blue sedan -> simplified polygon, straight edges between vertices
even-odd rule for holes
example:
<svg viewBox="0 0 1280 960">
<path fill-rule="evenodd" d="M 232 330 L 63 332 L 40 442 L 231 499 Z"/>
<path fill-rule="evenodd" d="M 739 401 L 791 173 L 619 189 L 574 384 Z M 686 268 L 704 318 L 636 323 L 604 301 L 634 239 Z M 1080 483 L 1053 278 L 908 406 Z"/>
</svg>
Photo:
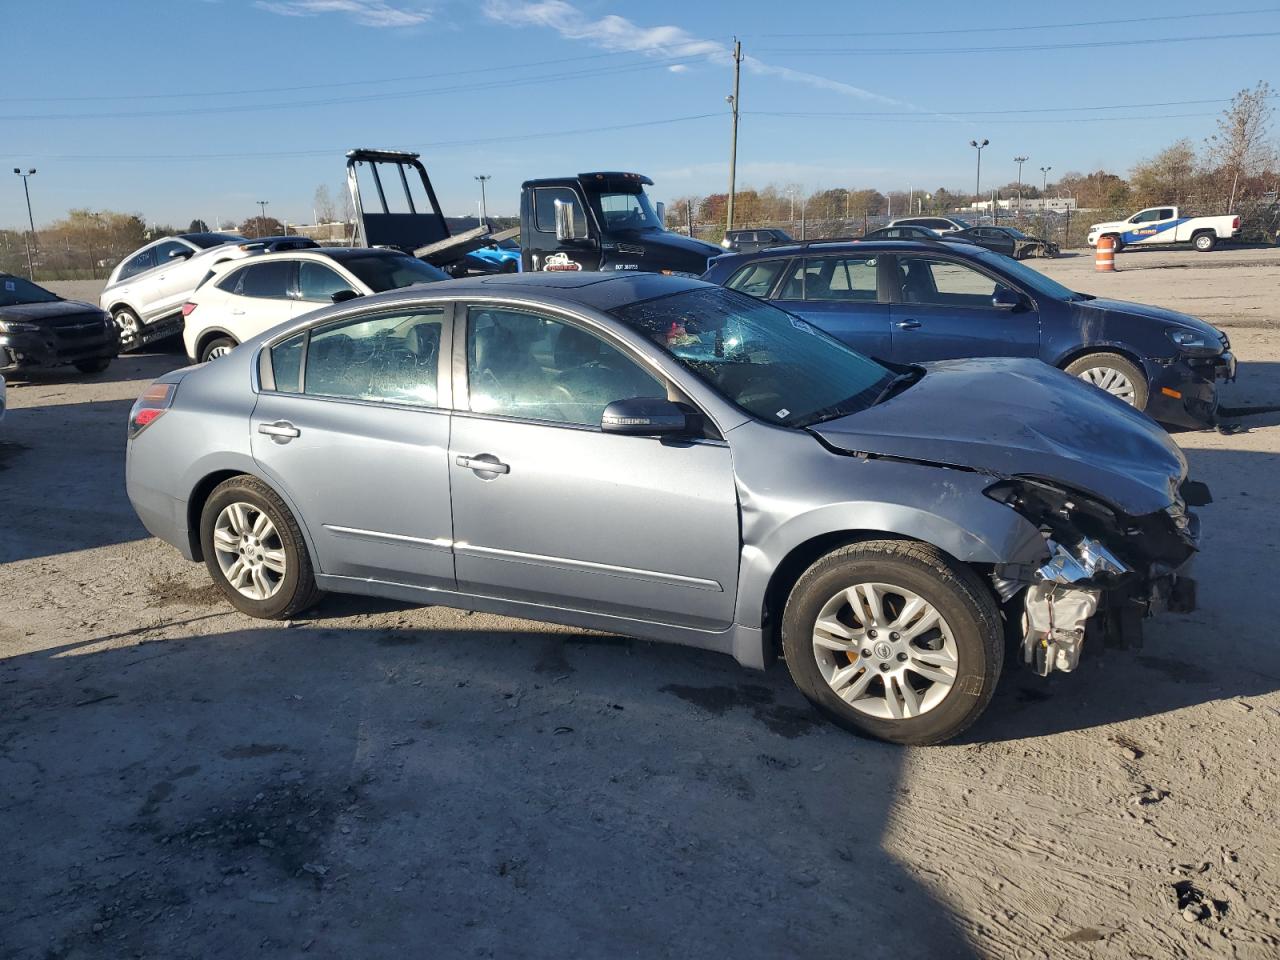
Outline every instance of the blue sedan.
<svg viewBox="0 0 1280 960">
<path fill-rule="evenodd" d="M 801 244 L 715 258 L 703 279 L 764 299 L 813 323 L 866 355 L 897 364 L 975 357 L 1033 357 L 1078 376 L 1166 424 L 1197 428 L 1216 422 L 1219 381 L 1234 379 L 1236 367 L 1227 336 L 1203 320 L 1162 308 L 1081 294 L 1010 258 L 974 246 L 929 241 L 833 242 Z"/>
</svg>

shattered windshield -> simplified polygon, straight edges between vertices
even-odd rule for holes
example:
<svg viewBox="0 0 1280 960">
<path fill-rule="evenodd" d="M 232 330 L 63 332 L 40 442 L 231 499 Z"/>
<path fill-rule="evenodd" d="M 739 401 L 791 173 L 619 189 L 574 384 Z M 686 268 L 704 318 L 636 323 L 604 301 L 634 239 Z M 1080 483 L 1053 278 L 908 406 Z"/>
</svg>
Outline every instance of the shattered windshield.
<svg viewBox="0 0 1280 960">
<path fill-rule="evenodd" d="M 860 354 L 801 319 L 754 298 L 722 288 L 699 288 L 615 308 L 613 315 L 662 347 L 688 370 L 750 415 L 766 422 L 789 427 L 802 427 L 857 412 L 873 405 L 895 376 L 890 370 Z"/>
<path fill-rule="evenodd" d="M 23 278 L 11 276 L 2 276 L 0 280 L 0 306 L 14 306 L 23 304 L 55 302 L 61 299 L 51 292 Z"/>
</svg>

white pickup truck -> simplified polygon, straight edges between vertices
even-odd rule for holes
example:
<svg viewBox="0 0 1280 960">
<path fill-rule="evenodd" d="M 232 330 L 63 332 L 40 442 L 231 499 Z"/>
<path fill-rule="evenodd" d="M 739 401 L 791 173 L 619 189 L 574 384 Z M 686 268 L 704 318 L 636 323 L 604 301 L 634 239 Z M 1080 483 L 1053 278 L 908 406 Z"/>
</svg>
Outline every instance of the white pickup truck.
<svg viewBox="0 0 1280 960">
<path fill-rule="evenodd" d="M 1191 243 L 1197 251 L 1206 252 L 1213 250 L 1221 240 L 1233 238 L 1240 233 L 1240 216 L 1228 215 L 1201 217 L 1182 217 L 1178 208 L 1173 206 L 1162 206 L 1141 210 L 1126 220 L 1094 224 L 1089 229 L 1087 241 L 1090 246 L 1095 246 L 1102 235 L 1116 238 L 1117 251 L 1129 245 L 1159 245 L 1181 243 Z"/>
</svg>

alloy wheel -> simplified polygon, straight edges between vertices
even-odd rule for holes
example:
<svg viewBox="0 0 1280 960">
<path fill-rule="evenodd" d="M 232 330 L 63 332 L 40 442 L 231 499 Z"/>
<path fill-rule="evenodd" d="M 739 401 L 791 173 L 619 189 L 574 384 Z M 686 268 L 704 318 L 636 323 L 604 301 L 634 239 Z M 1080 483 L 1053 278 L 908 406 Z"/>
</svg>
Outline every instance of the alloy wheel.
<svg viewBox="0 0 1280 960">
<path fill-rule="evenodd" d="M 869 582 L 852 585 L 833 596 L 821 607 L 813 628 L 812 650 L 820 672 L 833 691 L 858 712 L 881 719 L 894 720 L 917 717 L 937 707 L 954 688 L 958 667 L 958 649 L 951 629 L 934 606 L 913 591 L 888 583 Z"/>
<path fill-rule="evenodd" d="M 234 501 L 220 512 L 214 524 L 213 545 L 220 570 L 230 585 L 248 599 L 260 601 L 270 598 L 280 589 L 287 569 L 287 557 L 282 540 L 269 516 L 254 504 Z"/>
<path fill-rule="evenodd" d="M 212 360 L 229 354 L 234 347 L 227 345 L 222 345 L 215 347 L 207 353 L 207 359 Z"/>
<path fill-rule="evenodd" d="M 1081 379 L 1105 391 L 1131 405 L 1135 404 L 1135 391 L 1134 386 L 1128 377 L 1121 371 L 1104 366 L 1086 368 L 1078 374 Z"/>
</svg>

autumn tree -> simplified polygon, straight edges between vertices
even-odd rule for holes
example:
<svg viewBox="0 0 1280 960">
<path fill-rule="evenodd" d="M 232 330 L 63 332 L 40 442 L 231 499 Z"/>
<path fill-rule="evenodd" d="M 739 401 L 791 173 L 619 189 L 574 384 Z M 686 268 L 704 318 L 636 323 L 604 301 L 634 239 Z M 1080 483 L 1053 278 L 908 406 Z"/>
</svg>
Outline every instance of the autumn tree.
<svg viewBox="0 0 1280 960">
<path fill-rule="evenodd" d="M 1216 187 L 1224 192 L 1229 188 L 1228 212 L 1233 212 L 1240 180 L 1256 175 L 1274 159 L 1275 151 L 1268 139 L 1270 123 L 1274 110 L 1271 100 L 1273 95 L 1269 83 L 1261 80 L 1254 88 L 1242 90 L 1236 94 L 1218 122 L 1217 132 L 1206 140 L 1207 164 L 1215 170 L 1212 176 Z"/>
<path fill-rule="evenodd" d="M 247 237 L 281 236 L 284 232 L 283 224 L 276 218 L 269 216 L 256 216 L 245 220 L 239 227 L 239 233 Z"/>
</svg>

